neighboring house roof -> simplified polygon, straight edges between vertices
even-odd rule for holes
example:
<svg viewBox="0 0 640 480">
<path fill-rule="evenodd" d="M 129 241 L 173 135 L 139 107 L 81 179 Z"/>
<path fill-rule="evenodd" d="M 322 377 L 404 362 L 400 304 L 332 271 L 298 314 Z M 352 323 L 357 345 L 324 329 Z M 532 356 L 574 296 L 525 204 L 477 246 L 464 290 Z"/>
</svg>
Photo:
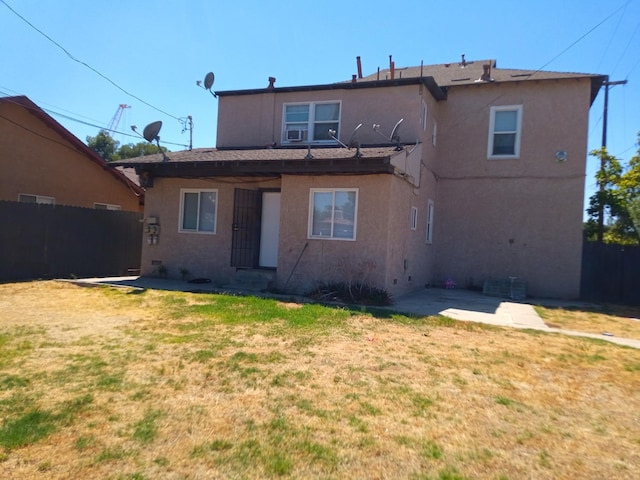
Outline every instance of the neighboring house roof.
<svg viewBox="0 0 640 480">
<path fill-rule="evenodd" d="M 93 150 L 76 137 L 26 96 L 13 96 L 9 97 L 0 97 L 0 104 L 12 103 L 21 106 L 58 134 L 73 147 L 88 159 L 103 168 L 109 174 L 132 190 L 137 196 L 144 197 L 144 189 L 140 187 L 138 183 L 129 178 L 123 173 L 117 169 L 111 168 L 108 163 Z M 7 121 L 12 122 L 10 118 L 2 117 Z"/>
<path fill-rule="evenodd" d="M 284 173 L 295 174 L 352 173 L 393 173 L 394 168 L 391 164 L 391 159 L 400 154 L 404 155 L 405 151 L 397 151 L 394 146 L 360 147 L 360 157 L 356 156 L 357 149 L 323 147 L 317 148 L 272 148 L 250 149 L 226 149 L 204 148 L 167 153 L 166 157 L 161 154 L 157 154 L 111 162 L 112 166 L 125 167 L 135 167 L 137 171 L 153 171 L 154 175 L 165 176 L 197 176 L 278 175 Z"/>
<path fill-rule="evenodd" d="M 416 84 L 423 83 L 437 100 L 445 100 L 447 88 L 462 85 L 513 82 L 559 80 L 584 78 L 592 81 L 591 102 L 593 102 L 602 84 L 606 79 L 606 75 L 568 72 L 559 72 L 538 70 L 506 69 L 497 68 L 496 60 L 490 60 L 464 61 L 453 63 L 407 67 L 398 67 L 382 69 L 373 74 L 358 78 L 354 77 L 351 81 L 341 82 L 332 84 L 273 88 L 227 91 L 216 91 L 217 95 L 222 96 L 256 94 L 271 91 L 277 92 L 369 88 Z"/>
<path fill-rule="evenodd" d="M 140 182 L 139 177 L 135 171 L 135 170 L 136 169 L 132 168 L 119 167 L 115 169 L 120 172 L 136 185 L 140 186 Z"/>
</svg>

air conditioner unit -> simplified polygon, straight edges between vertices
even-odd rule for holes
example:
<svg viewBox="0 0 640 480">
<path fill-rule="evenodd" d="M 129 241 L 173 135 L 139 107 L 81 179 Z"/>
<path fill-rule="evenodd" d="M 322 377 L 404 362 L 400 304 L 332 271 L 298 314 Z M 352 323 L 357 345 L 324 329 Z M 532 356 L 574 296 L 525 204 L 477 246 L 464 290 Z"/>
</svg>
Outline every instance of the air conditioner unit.
<svg viewBox="0 0 640 480">
<path fill-rule="evenodd" d="M 302 130 L 287 130 L 286 135 L 286 137 L 287 141 L 294 142 L 298 142 L 303 140 L 304 138 L 304 131 Z"/>
</svg>

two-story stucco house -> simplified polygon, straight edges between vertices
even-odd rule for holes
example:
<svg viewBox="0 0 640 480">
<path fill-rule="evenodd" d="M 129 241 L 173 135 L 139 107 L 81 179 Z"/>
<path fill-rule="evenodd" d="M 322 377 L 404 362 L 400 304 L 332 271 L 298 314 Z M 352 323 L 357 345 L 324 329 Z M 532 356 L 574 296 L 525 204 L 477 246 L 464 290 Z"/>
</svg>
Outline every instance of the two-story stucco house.
<svg viewBox="0 0 640 480">
<path fill-rule="evenodd" d="M 186 268 L 191 274 L 225 285 L 242 269 L 269 269 L 278 288 L 302 293 L 321 281 L 360 280 L 396 295 L 451 279 L 460 287 L 481 286 L 486 279 L 516 277 L 527 284 L 528 295 L 576 298 L 580 289 L 582 218 L 589 109 L 604 78 L 599 75 L 499 69 L 494 61 L 463 62 L 406 68 L 391 67 L 367 77 L 356 75 L 350 81 L 325 85 L 276 87 L 272 78 L 266 88 L 216 92 L 220 103 L 216 148 L 177 152 L 117 162 L 137 169 L 147 188 L 145 217 L 153 232 L 143 246 L 142 274 L 150 274 L 162 263 L 171 276 Z"/>
</svg>

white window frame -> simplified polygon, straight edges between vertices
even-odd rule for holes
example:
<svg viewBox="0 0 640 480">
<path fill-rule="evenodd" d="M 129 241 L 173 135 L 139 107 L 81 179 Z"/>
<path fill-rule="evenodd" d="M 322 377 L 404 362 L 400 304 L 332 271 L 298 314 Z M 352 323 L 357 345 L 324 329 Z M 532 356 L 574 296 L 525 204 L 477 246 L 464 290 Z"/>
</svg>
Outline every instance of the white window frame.
<svg viewBox="0 0 640 480">
<path fill-rule="evenodd" d="M 420 119 L 423 130 L 423 131 L 427 131 L 427 126 L 428 110 L 426 102 L 422 100 Z"/>
<path fill-rule="evenodd" d="M 308 239 L 332 240 L 341 241 L 355 241 L 357 237 L 357 226 L 358 206 L 359 188 L 310 188 L 309 204 L 308 227 Z M 352 238 L 334 236 L 333 232 L 335 224 L 335 217 L 331 220 L 331 229 L 332 233 L 328 236 L 322 235 L 313 235 L 314 193 L 332 193 L 333 197 L 332 204 L 333 202 L 332 216 L 335 215 L 335 197 L 337 192 L 351 192 L 355 193 L 353 236 Z"/>
<path fill-rule="evenodd" d="M 418 216 L 418 211 L 417 207 L 413 206 L 411 207 L 410 228 L 412 230 L 417 230 Z"/>
<path fill-rule="evenodd" d="M 29 203 L 46 204 L 55 205 L 55 198 L 53 197 L 39 195 L 29 194 L 18 194 L 18 201 L 24 203 Z M 36 202 L 26 202 L 24 199 L 27 197 L 34 198 Z"/>
<path fill-rule="evenodd" d="M 108 204 L 106 203 L 94 202 L 94 209 L 112 210 L 117 211 L 121 210 L 121 206 L 120 205 Z"/>
<path fill-rule="evenodd" d="M 218 217 L 217 213 L 218 207 L 218 189 L 200 189 L 186 188 L 180 190 L 180 201 L 179 220 L 178 229 L 180 233 L 187 233 L 206 234 L 211 235 L 216 234 Z M 215 201 L 213 225 L 213 231 L 200 230 L 200 195 L 203 193 L 215 193 Z M 183 228 L 184 214 L 184 201 L 186 193 L 198 193 L 198 211 L 196 216 L 197 220 L 197 225 L 195 229 L 187 229 Z"/>
<path fill-rule="evenodd" d="M 520 150 L 522 123 L 523 105 L 505 105 L 503 106 L 492 106 L 490 109 L 490 119 L 488 145 L 488 149 L 487 153 L 488 159 L 516 159 L 520 157 Z M 506 111 L 516 111 L 516 127 L 515 131 L 495 132 L 495 120 L 497 112 L 503 112 Z M 495 134 L 515 134 L 514 145 L 514 154 L 493 154 Z"/>
<path fill-rule="evenodd" d="M 426 230 L 426 244 L 432 244 L 433 242 L 434 215 L 435 205 L 433 200 L 429 199 L 427 207 Z"/>
<path fill-rule="evenodd" d="M 335 143 L 335 140 L 329 138 L 325 140 L 314 140 L 316 125 L 329 124 L 337 123 L 337 127 L 335 137 L 339 138 L 341 122 L 342 104 L 341 100 L 332 100 L 328 101 L 300 102 L 283 103 L 282 126 L 282 144 L 310 143 L 315 144 L 320 144 Z M 309 112 L 306 126 L 302 127 L 300 136 L 294 135 L 296 139 L 291 139 L 287 132 L 291 131 L 294 132 L 299 129 L 292 128 L 288 128 L 288 125 L 294 125 L 306 122 L 288 122 L 286 116 L 288 106 L 309 105 Z M 314 119 L 315 115 L 315 110 L 318 105 L 326 105 L 329 104 L 338 104 L 338 119 L 335 121 L 316 122 Z"/>
</svg>

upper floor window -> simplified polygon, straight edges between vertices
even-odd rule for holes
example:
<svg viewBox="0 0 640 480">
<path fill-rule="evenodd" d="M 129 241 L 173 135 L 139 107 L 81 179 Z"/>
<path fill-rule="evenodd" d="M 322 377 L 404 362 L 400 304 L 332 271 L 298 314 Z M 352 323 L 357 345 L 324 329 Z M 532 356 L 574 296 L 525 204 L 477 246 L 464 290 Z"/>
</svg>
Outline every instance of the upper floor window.
<svg viewBox="0 0 640 480">
<path fill-rule="evenodd" d="M 358 189 L 310 189 L 309 238 L 356 240 L 356 218 Z"/>
<path fill-rule="evenodd" d="M 181 196 L 180 221 L 180 231 L 185 232 L 216 233 L 217 196 L 217 190 L 209 190 L 181 189 Z"/>
<path fill-rule="evenodd" d="M 427 131 L 427 105 L 425 101 L 423 100 L 421 105 L 420 120 L 420 121 L 423 131 Z"/>
<path fill-rule="evenodd" d="M 308 142 L 319 142 L 332 140 L 329 134 L 329 130 L 334 130 L 337 136 L 339 132 L 341 102 L 313 102 L 310 103 L 284 104 L 284 110 L 283 143 Z"/>
<path fill-rule="evenodd" d="M 411 230 L 416 230 L 417 228 L 417 224 L 418 212 L 417 207 L 411 207 L 411 211 L 410 226 Z"/>
<path fill-rule="evenodd" d="M 491 107 L 490 114 L 490 120 L 488 150 L 488 158 L 518 158 L 520 154 L 520 147 L 522 116 L 522 105 L 517 105 L 513 106 L 497 106 Z"/>
<path fill-rule="evenodd" d="M 52 197 L 38 195 L 24 194 L 19 194 L 19 199 L 18 197 L 19 202 L 27 203 L 49 204 L 54 205 L 56 200 Z"/>
</svg>

